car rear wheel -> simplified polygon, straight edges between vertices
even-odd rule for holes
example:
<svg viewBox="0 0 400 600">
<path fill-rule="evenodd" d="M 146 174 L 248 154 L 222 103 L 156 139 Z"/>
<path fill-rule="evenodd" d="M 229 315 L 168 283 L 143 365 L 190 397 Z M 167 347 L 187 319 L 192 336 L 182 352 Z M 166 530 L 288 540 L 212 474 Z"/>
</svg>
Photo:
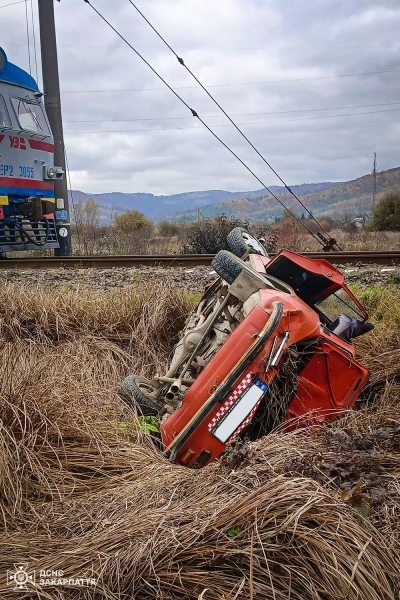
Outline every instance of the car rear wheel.
<svg viewBox="0 0 400 600">
<path fill-rule="evenodd" d="M 276 278 L 268 274 L 261 274 L 254 269 L 247 263 L 230 252 L 222 249 L 214 258 L 212 262 L 212 267 L 219 276 L 230 285 L 231 285 L 240 274 L 243 271 L 262 284 L 262 287 L 272 288 L 289 294 L 293 293 L 293 291 L 288 285 Z"/>
<path fill-rule="evenodd" d="M 256 279 L 265 285 L 268 283 L 267 279 L 255 271 L 252 267 L 229 251 L 221 250 L 214 258 L 212 262 L 212 267 L 219 276 L 230 285 L 232 284 L 242 271 L 246 271 L 248 273 L 255 279 Z"/>
<path fill-rule="evenodd" d="M 258 255 L 268 256 L 268 253 L 259 240 L 250 234 L 242 227 L 236 227 L 228 234 L 227 239 L 228 245 L 231 252 L 240 258 L 247 253 L 260 254 Z"/>
<path fill-rule="evenodd" d="M 150 381 L 139 375 L 130 375 L 124 379 L 118 392 L 118 395 L 121 399 L 129 408 L 134 409 L 140 414 L 144 416 L 156 416 L 159 412 L 159 408 L 155 401 L 156 390 Z"/>
</svg>

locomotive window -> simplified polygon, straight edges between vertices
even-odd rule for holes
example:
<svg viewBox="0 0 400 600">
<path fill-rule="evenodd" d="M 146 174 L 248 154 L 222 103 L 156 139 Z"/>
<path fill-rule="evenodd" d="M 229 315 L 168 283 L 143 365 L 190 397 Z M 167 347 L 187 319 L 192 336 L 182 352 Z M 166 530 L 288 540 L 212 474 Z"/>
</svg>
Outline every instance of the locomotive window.
<svg viewBox="0 0 400 600">
<path fill-rule="evenodd" d="M 0 96 L 0 127 L 11 127 L 11 122 L 4 98 L 1 94 Z"/>
<path fill-rule="evenodd" d="M 30 102 L 26 99 L 12 98 L 12 102 L 18 118 L 19 123 L 22 129 L 27 131 L 49 135 L 49 131 L 41 105 L 36 103 Z"/>
</svg>

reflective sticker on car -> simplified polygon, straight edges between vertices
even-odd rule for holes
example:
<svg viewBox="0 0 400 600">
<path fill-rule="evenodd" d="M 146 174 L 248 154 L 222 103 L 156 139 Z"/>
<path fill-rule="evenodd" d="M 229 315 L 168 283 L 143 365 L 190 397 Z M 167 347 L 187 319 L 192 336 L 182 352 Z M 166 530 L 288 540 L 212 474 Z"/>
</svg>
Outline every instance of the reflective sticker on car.
<svg viewBox="0 0 400 600">
<path fill-rule="evenodd" d="M 245 391 L 240 391 L 240 395 L 235 398 L 231 401 L 232 396 L 237 392 L 237 388 L 233 393 L 228 400 L 232 404 L 224 412 L 223 416 L 219 417 L 216 424 L 209 423 L 209 429 L 215 437 L 223 443 L 227 443 L 237 435 L 252 419 L 256 411 L 267 388 L 267 385 L 259 380 L 252 384 L 248 381 L 248 375 L 241 384 L 246 383 L 246 387 Z"/>
<path fill-rule="evenodd" d="M 208 431 L 212 431 L 217 424 L 230 409 L 239 397 L 250 384 L 251 383 L 252 373 L 248 373 L 240 383 L 233 391 L 232 393 L 215 415 L 208 425 Z"/>
</svg>

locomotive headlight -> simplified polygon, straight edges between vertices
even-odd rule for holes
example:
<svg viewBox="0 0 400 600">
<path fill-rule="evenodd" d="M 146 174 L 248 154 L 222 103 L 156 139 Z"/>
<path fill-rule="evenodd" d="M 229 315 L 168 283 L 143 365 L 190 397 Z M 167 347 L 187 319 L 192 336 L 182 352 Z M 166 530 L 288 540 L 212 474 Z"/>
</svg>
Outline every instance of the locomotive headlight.
<svg viewBox="0 0 400 600">
<path fill-rule="evenodd" d="M 54 168 L 53 167 L 49 167 L 47 171 L 47 174 L 48 178 L 54 178 L 56 173 Z"/>
</svg>

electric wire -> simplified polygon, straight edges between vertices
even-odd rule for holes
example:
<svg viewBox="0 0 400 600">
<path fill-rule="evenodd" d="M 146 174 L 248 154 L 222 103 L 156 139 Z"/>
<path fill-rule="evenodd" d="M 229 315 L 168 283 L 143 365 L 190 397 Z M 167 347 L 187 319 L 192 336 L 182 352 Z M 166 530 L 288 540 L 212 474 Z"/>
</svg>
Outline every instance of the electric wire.
<svg viewBox="0 0 400 600">
<path fill-rule="evenodd" d="M 340 249 L 334 240 L 328 234 L 328 244 L 322 234 L 314 233 L 295 213 L 285 206 L 285 205 L 266 185 L 242 159 L 228 146 L 186 102 L 163 78 L 148 62 L 101 13 L 91 4 L 90 0 L 84 0 L 109 27 L 133 50 L 138 57 L 142 59 L 151 70 L 192 113 L 193 117 L 197 118 L 210 133 L 246 168 L 271 196 L 275 198 L 278 203 L 298 222 L 310 233 L 310 235 L 320 243 L 324 241 L 324 249 L 331 242 L 332 248 L 335 244 Z"/>
<path fill-rule="evenodd" d="M 337 115 L 309 117 L 292 119 L 276 120 L 267 121 L 245 122 L 239 125 L 246 126 L 282 123 L 287 123 L 299 121 L 321 119 L 337 118 L 344 117 L 365 115 L 386 113 L 387 112 L 399 112 L 400 108 L 398 109 L 392 109 L 377 111 L 371 111 Z M 118 133 L 141 132 L 166 131 L 187 130 L 199 130 L 203 131 L 203 127 L 195 126 L 193 127 L 179 127 L 157 128 L 133 129 L 109 130 L 103 130 L 81 131 L 80 130 L 65 132 L 69 134 L 79 134 L 83 133 L 87 134 L 94 133 Z M 212 128 L 220 128 L 233 127 L 231 124 L 222 124 L 220 125 L 213 125 Z"/>
<path fill-rule="evenodd" d="M 26 24 L 27 44 L 28 50 L 29 70 L 30 75 L 32 75 L 31 65 L 31 61 L 30 42 L 29 29 L 28 12 L 28 8 L 27 4 L 28 0 L 25 0 L 25 8 Z"/>
<path fill-rule="evenodd" d="M 36 38 L 35 23 L 33 7 L 33 0 L 30 0 L 31 11 L 32 27 L 33 35 L 34 55 L 35 65 L 36 81 L 38 84 L 38 66 L 37 57 Z"/>
<path fill-rule="evenodd" d="M 68 181 L 70 195 L 71 197 L 71 202 L 73 210 L 73 217 L 75 220 L 76 212 L 74 198 L 74 196 L 72 188 L 70 171 L 68 159 L 67 152 L 65 144 L 64 145 L 64 152 L 66 167 L 67 183 Z"/>
<path fill-rule="evenodd" d="M 281 80 L 275 80 L 256 82 L 248 82 L 225 84 L 215 84 L 207 85 L 207 88 L 230 87 L 243 87 L 255 85 L 262 85 L 286 83 L 302 82 L 342 78 L 373 75 L 378 74 L 395 73 L 400 72 L 400 69 L 393 69 L 391 70 L 387 70 L 367 72 L 347 74 L 342 74 L 331 76 L 304 78 Z M 161 91 L 165 88 L 136 88 L 134 89 L 117 89 L 95 90 L 69 90 L 61 92 L 64 94 L 99 93 L 130 92 L 157 91 Z M 198 89 L 198 86 L 174 86 L 174 89 L 180 90 L 185 89 Z"/>
<path fill-rule="evenodd" d="M 282 111 L 254 113 L 241 113 L 233 114 L 234 117 L 249 116 L 255 116 L 281 114 L 312 112 L 358 108 L 384 106 L 399 105 L 400 102 L 391 102 L 387 103 L 346 106 L 340 107 L 322 108 Z M 91 123 L 114 122 L 127 122 L 150 121 L 179 120 L 189 119 L 193 117 L 155 117 L 151 118 L 119 119 L 73 120 L 64 120 L 64 123 Z M 373 114 L 376 112 L 390 112 L 389 108 L 388 110 L 378 111 L 372 111 L 357 113 L 352 113 L 340 115 L 317 116 L 310 118 L 330 118 L 340 116 L 352 116 L 360 114 Z M 205 115 L 204 118 L 221 118 L 221 115 Z M 259 123 L 287 122 L 284 120 L 280 120 L 278 121 L 269 121 L 265 122 L 261 121 Z M 296 120 L 306 120 L 301 118 L 299 119 L 289 119 L 289 121 Z M 241 123 L 245 125 L 250 123 Z"/>
<path fill-rule="evenodd" d="M 0 9 L 19 4 L 26 2 L 26 0 L 19 0 L 19 1 L 4 5 L 2 5 L 1 4 Z"/>
<path fill-rule="evenodd" d="M 289 193 L 293 196 L 307 213 L 312 220 L 316 223 L 328 238 L 328 241 L 332 239 L 330 235 L 307 207 L 293 191 L 290 187 L 273 167 L 271 164 L 251 141 L 245 134 L 231 117 L 191 70 L 185 63 L 183 59 L 176 52 L 165 39 L 140 10 L 132 0 L 128 0 L 133 7 L 137 11 L 156 34 L 174 55 L 177 59 L 180 65 L 182 65 L 208 96 L 221 111 L 238 132 L 245 140 L 269 168 L 284 186 Z"/>
</svg>

